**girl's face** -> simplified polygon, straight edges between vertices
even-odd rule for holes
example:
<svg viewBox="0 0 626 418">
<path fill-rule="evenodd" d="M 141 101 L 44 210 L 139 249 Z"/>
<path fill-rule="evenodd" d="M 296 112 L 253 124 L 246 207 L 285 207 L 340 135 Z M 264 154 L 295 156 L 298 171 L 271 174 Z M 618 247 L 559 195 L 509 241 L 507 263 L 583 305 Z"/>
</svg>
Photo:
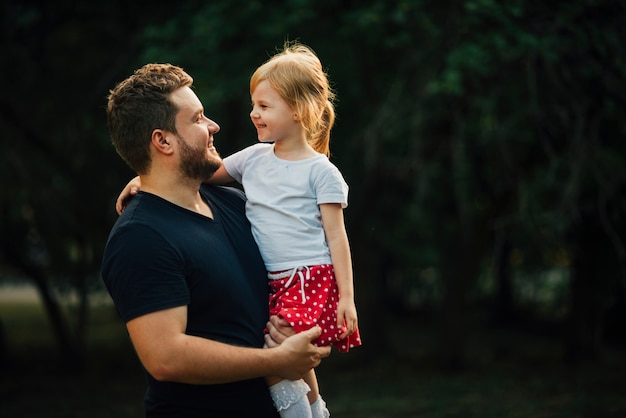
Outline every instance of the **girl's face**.
<svg viewBox="0 0 626 418">
<path fill-rule="evenodd" d="M 301 125 L 297 119 L 294 111 L 280 96 L 277 91 L 270 86 L 268 82 L 264 80 L 259 83 L 252 93 L 252 108 L 250 115 L 252 122 L 256 127 L 259 141 L 264 142 L 274 142 L 303 137 L 303 130 Z"/>
</svg>

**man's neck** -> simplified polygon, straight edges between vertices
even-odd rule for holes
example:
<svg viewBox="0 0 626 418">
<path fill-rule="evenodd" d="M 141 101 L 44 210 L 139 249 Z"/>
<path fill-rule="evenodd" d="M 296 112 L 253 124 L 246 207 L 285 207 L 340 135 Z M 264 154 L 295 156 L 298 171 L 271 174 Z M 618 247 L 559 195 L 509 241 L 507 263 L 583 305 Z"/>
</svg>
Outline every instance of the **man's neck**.
<svg viewBox="0 0 626 418">
<path fill-rule="evenodd" d="M 191 211 L 208 217 L 213 219 L 213 214 L 211 209 L 207 202 L 203 199 L 199 191 L 201 183 L 202 182 L 188 179 L 178 179 L 174 181 L 168 181 L 168 179 L 159 178 L 155 176 L 148 175 L 141 177 L 141 190 L 158 196 L 176 205 Z"/>
</svg>

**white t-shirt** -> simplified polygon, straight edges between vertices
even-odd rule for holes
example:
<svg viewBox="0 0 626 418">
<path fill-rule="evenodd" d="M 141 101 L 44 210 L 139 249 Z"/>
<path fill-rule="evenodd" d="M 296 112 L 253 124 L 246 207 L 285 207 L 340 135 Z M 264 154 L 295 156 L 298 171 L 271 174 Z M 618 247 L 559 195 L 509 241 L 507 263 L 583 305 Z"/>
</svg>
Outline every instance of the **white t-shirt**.
<svg viewBox="0 0 626 418">
<path fill-rule="evenodd" d="M 348 186 L 339 171 L 323 153 L 305 160 L 291 161 L 279 159 L 274 153 L 274 144 L 257 143 L 224 159 L 224 166 L 230 176 L 242 184 L 247 197 L 246 214 L 252 225 L 252 231 L 268 271 L 280 271 L 302 266 L 325 264 L 331 263 L 330 251 L 326 242 L 318 204 L 338 203 L 347 208 Z"/>
</svg>

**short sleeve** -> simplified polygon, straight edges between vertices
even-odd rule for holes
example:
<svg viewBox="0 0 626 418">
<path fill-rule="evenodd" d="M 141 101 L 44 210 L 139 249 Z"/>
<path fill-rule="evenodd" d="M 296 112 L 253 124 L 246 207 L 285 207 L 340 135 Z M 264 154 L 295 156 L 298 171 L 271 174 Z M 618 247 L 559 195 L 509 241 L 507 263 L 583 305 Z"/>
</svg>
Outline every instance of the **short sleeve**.
<svg viewBox="0 0 626 418">
<path fill-rule="evenodd" d="M 248 159 L 256 155 L 260 152 L 267 151 L 268 147 L 272 147 L 272 144 L 262 143 L 257 143 L 241 150 L 223 159 L 224 167 L 230 176 L 238 182 L 242 184 L 242 179 L 245 171 L 248 166 Z"/>
<path fill-rule="evenodd" d="M 122 227 L 116 230 L 109 240 L 103 259 L 102 276 L 108 290 L 116 304 L 116 308 L 121 317 L 125 322 L 142 315 L 164 309 L 185 305 L 189 304 L 189 291 L 186 283 L 182 258 L 157 232 L 146 226 L 134 224 L 132 228 Z"/>
<path fill-rule="evenodd" d="M 317 200 L 317 204 L 338 203 L 345 209 L 348 205 L 348 196 L 349 188 L 340 172 L 332 163 L 321 175 L 316 178 L 314 186 L 316 191 Z"/>
</svg>

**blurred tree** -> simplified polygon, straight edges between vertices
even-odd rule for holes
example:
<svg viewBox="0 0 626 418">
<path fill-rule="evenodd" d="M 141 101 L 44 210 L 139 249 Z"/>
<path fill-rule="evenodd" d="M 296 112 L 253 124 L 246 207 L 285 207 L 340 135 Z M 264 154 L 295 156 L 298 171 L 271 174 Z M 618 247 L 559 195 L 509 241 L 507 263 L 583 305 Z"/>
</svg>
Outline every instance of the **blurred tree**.
<svg viewBox="0 0 626 418">
<path fill-rule="evenodd" d="M 0 101 L 0 126 L 5 138 L 4 152 L 0 155 L 0 167 L 3 184 L 0 200 L 0 261 L 3 266 L 3 276 L 25 277 L 34 284 L 40 295 L 59 345 L 62 358 L 68 370 L 80 369 L 87 311 L 89 290 L 99 284 L 98 276 L 100 257 L 113 217 L 112 191 L 121 184 L 120 175 L 110 175 L 115 171 L 129 173 L 119 161 L 108 141 L 104 127 L 104 105 L 107 91 L 120 76 L 128 72 L 137 49 L 133 40 L 144 15 L 132 6 L 118 1 L 96 4 L 74 1 L 52 3 L 27 2 L 4 2 L 1 7 L 0 20 L 1 37 L 5 44 L 0 60 L 6 82 Z M 78 296 L 76 320 L 70 322 L 59 305 L 58 292 L 72 289 Z"/>
<path fill-rule="evenodd" d="M 353 203 L 351 228 L 357 258 L 362 264 L 370 300 L 385 294 L 384 281 L 399 271 L 410 281 L 424 280 L 418 272 L 434 266 L 445 289 L 441 305 L 441 355 L 445 365 L 463 365 L 464 342 L 468 327 L 468 304 L 498 236 L 506 249 L 497 251 L 499 265 L 509 262 L 510 248 L 521 248 L 526 255 L 527 268 L 539 271 L 553 267 L 549 255 L 562 247 L 573 258 L 580 241 L 568 231 L 582 231 L 578 213 L 587 210 L 603 226 L 592 236 L 606 245 L 596 243 L 596 252 L 582 252 L 607 270 L 579 271 L 573 262 L 570 314 L 574 323 L 569 346 L 592 347 L 586 339 L 597 341 L 602 314 L 610 300 L 608 294 L 623 288 L 623 189 L 624 185 L 623 142 L 618 140 L 625 127 L 618 115 L 623 111 L 624 59 L 620 49 L 624 7 L 616 3 L 581 1 L 562 6 L 529 4 L 521 2 L 468 1 L 437 5 L 409 2 L 360 4 L 358 10 L 344 12 L 338 44 L 351 44 L 354 50 L 337 49 L 344 59 L 338 73 L 338 86 L 350 84 L 362 90 L 341 89 L 343 102 L 351 103 L 356 110 L 344 109 L 340 123 L 359 128 L 334 150 L 347 176 L 355 179 L 352 195 L 362 200 Z M 513 312 L 510 279 L 506 269 L 500 268 L 500 308 Z M 368 302 L 363 312 L 383 312 Z M 359 97 L 366 97 L 367 108 L 359 107 Z M 589 285 L 598 295 L 589 299 Z M 577 285 L 583 276 L 588 285 Z"/>
<path fill-rule="evenodd" d="M 437 354 L 446 367 L 463 367 L 473 301 L 494 298 L 494 316 L 503 321 L 537 314 L 522 310 L 518 285 L 546 282 L 541 272 L 558 267 L 569 290 L 567 351 L 571 360 L 594 357 L 599 351 L 606 312 L 611 312 L 614 329 L 625 322 L 623 315 L 626 247 L 624 231 L 626 172 L 623 162 L 626 67 L 623 50 L 624 6 L 618 2 L 582 0 L 561 4 L 515 1 L 467 0 L 462 2 L 285 0 L 271 4 L 222 0 L 209 2 L 151 3 L 150 8 L 116 0 L 106 3 L 68 1 L 46 5 L 12 2 L 1 5 L 0 33 L 6 45 L 0 58 L 7 84 L 0 100 L 0 127 L 8 140 L 0 159 L 3 181 L 0 199 L 0 274 L 25 276 L 37 284 L 65 353 L 80 350 L 75 341 L 52 289 L 75 289 L 83 297 L 79 318 L 85 319 L 89 290 L 97 284 L 100 255 L 114 217 L 113 202 L 123 184 L 133 175 L 117 156 L 108 141 L 103 110 L 108 89 L 145 62 L 172 62 L 185 68 L 195 79 L 194 85 L 209 115 L 223 127 L 215 142 L 224 156 L 256 141 L 249 119 L 248 79 L 253 70 L 287 39 L 303 41 L 317 51 L 338 92 L 337 119 L 331 143 L 333 161 L 340 167 L 352 189 L 346 219 L 354 255 L 356 289 L 363 336 L 373 356 L 390 349 L 388 329 L 396 315 L 411 315 L 421 309 L 434 310 L 439 338 Z"/>
</svg>

